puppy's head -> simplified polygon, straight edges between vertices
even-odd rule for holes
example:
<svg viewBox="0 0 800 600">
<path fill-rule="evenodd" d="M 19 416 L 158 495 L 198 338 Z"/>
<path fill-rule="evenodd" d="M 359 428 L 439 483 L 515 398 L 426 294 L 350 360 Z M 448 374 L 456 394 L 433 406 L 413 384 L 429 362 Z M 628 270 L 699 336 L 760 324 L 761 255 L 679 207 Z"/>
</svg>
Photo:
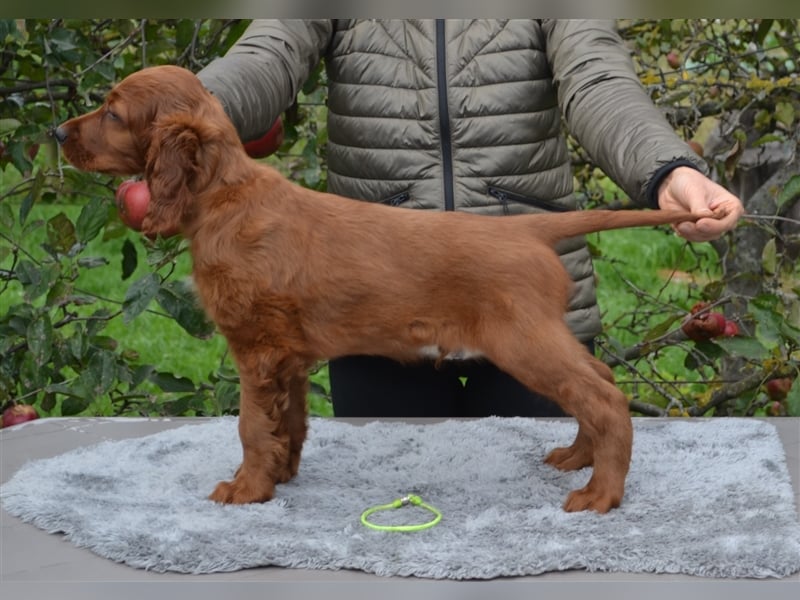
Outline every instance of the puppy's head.
<svg viewBox="0 0 800 600">
<path fill-rule="evenodd" d="M 227 146 L 227 155 L 236 154 L 241 147 L 236 131 L 220 104 L 204 87 L 192 72 L 175 66 L 159 66 L 144 69 L 130 75 L 112 89 L 101 107 L 92 112 L 65 122 L 53 132 L 67 160 L 78 169 L 122 176 L 144 174 L 151 192 L 151 202 L 143 224 L 143 231 L 149 235 L 177 231 L 192 207 L 191 196 L 208 186 L 218 171 L 220 157 L 226 155 L 222 147 Z"/>
</svg>

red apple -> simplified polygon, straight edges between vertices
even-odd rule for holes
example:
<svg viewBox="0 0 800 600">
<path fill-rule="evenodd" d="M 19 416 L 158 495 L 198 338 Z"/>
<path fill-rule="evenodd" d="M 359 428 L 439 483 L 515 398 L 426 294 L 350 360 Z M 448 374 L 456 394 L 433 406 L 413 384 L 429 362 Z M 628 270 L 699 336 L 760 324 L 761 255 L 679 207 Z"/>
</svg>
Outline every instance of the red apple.
<svg viewBox="0 0 800 600">
<path fill-rule="evenodd" d="M 733 337 L 739 334 L 739 328 L 736 322 L 730 321 L 726 321 L 723 333 L 724 337 Z"/>
<path fill-rule="evenodd" d="M 39 418 L 39 416 L 36 410 L 33 406 L 25 404 L 16 404 L 4 409 L 2 416 L 2 427 L 8 427 Z"/>
<path fill-rule="evenodd" d="M 262 137 L 244 143 L 244 147 L 248 155 L 253 158 L 264 158 L 274 153 L 282 144 L 284 140 L 285 134 L 280 116 Z"/>
<path fill-rule="evenodd" d="M 705 312 L 707 313 L 697 314 L 683 324 L 682 329 L 689 339 L 696 341 L 702 341 L 711 339 L 724 334 L 727 322 L 725 318 L 721 313 L 713 312 Z"/>
<path fill-rule="evenodd" d="M 767 382 L 765 387 L 771 400 L 778 401 L 785 399 L 792 386 L 793 380 L 790 378 L 776 378 L 778 379 L 773 379 Z"/>
<path fill-rule="evenodd" d="M 120 218 L 127 226 L 137 231 L 141 231 L 142 223 L 146 214 L 150 200 L 150 193 L 146 181 L 126 180 L 118 187 L 115 196 L 116 202 Z"/>
<path fill-rule="evenodd" d="M 680 55 L 674 49 L 668 53 L 666 58 L 668 64 L 671 68 L 676 69 L 680 67 L 681 63 Z"/>
<path fill-rule="evenodd" d="M 775 417 L 784 416 L 785 414 L 784 407 L 780 401 L 771 401 L 767 406 L 767 411 L 766 411 L 769 416 Z"/>
</svg>

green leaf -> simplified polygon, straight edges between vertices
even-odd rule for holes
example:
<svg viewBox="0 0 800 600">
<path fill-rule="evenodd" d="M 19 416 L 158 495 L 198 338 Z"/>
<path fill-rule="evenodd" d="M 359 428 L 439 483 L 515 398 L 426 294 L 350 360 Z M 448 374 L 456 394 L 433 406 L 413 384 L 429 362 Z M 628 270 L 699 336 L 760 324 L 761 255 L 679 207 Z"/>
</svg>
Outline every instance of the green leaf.
<svg viewBox="0 0 800 600">
<path fill-rule="evenodd" d="M 31 353 L 37 366 L 41 367 L 49 361 L 52 353 L 54 336 L 53 329 L 50 319 L 47 313 L 43 313 L 41 316 L 30 324 L 27 331 L 27 341 L 29 350 Z"/>
<path fill-rule="evenodd" d="M 24 290 L 24 297 L 26 301 L 30 302 L 47 293 L 58 279 L 60 275 L 60 266 L 54 263 L 37 266 L 32 261 L 22 260 L 17 266 L 16 274 L 19 281 L 23 286 Z"/>
<path fill-rule="evenodd" d="M 658 338 L 668 333 L 676 321 L 681 319 L 683 315 L 677 314 L 673 314 L 649 330 L 644 336 L 643 341 L 650 341 Z"/>
<path fill-rule="evenodd" d="M 94 354 L 90 360 L 87 370 L 82 373 L 81 378 L 84 374 L 88 373 L 93 384 L 90 389 L 94 398 L 107 394 L 114 386 L 116 381 L 116 356 L 111 352 L 104 350 L 100 350 Z"/>
<path fill-rule="evenodd" d="M 4 202 L 0 201 L 0 223 L 5 229 L 9 230 L 13 227 L 14 223 L 14 218 L 12 209 L 9 202 Z M 2 196 L 0 196 L 0 200 L 2 200 Z"/>
<path fill-rule="evenodd" d="M 34 391 L 38 391 L 47 384 L 47 378 L 45 370 L 41 368 L 41 366 L 36 364 L 36 361 L 32 353 L 26 352 L 19 368 L 19 381 L 25 393 Z"/>
<path fill-rule="evenodd" d="M 788 128 L 791 127 L 795 119 L 795 110 L 793 105 L 789 102 L 777 102 L 775 109 L 775 119 Z"/>
<path fill-rule="evenodd" d="M 89 341 L 82 328 L 76 328 L 76 330 L 71 337 L 67 339 L 66 343 L 69 350 L 74 359 L 78 361 L 83 361 L 84 357 L 87 355 L 89 347 Z"/>
<path fill-rule="evenodd" d="M 207 339 L 213 334 L 215 327 L 207 318 L 205 314 L 198 304 L 197 299 L 190 285 L 185 280 L 170 282 L 161 287 L 156 298 L 162 308 L 175 319 L 178 324 L 191 335 L 203 339 Z"/>
<path fill-rule="evenodd" d="M 155 367 L 151 365 L 140 365 L 132 372 L 130 384 L 130 390 L 133 390 L 143 383 L 144 381 L 149 380 L 155 371 Z"/>
<path fill-rule="evenodd" d="M 47 238 L 50 246 L 58 253 L 65 254 L 72 248 L 77 241 L 75 234 L 75 227 L 70 219 L 64 212 L 60 212 L 47 221 L 46 228 Z"/>
<path fill-rule="evenodd" d="M 26 176 L 30 171 L 32 167 L 32 163 L 27 152 L 27 143 L 20 139 L 13 139 L 5 143 L 5 150 L 4 154 L 10 157 L 11 162 L 19 173 Z M 33 198 L 28 200 L 31 202 L 36 199 Z"/>
<path fill-rule="evenodd" d="M 12 133 L 21 126 L 21 122 L 19 120 L 12 118 L 2 118 L 0 121 L 0 136 Z"/>
<path fill-rule="evenodd" d="M 71 416 L 79 414 L 88 408 L 91 403 L 91 399 L 89 398 L 77 395 L 78 390 L 72 389 L 70 394 L 62 401 L 61 408 L 61 412 L 63 416 Z M 59 389 L 60 393 L 66 393 L 60 390 Z"/>
<path fill-rule="evenodd" d="M 85 243 L 95 239 L 107 221 L 108 217 L 108 208 L 105 202 L 97 197 L 93 197 L 82 209 L 78 217 L 76 224 L 76 230 L 77 236 L 80 241 Z"/>
<path fill-rule="evenodd" d="M 111 313 L 108 309 L 102 308 L 92 313 L 91 318 L 86 323 L 86 331 L 89 338 L 94 337 L 107 326 Z"/>
<path fill-rule="evenodd" d="M 137 316 L 143 312 L 156 297 L 161 287 L 159 275 L 155 273 L 149 273 L 135 282 L 128 288 L 123 304 L 123 320 L 125 324 L 129 323 Z"/>
<path fill-rule="evenodd" d="M 751 314 L 756 324 L 755 329 L 755 336 L 762 346 L 771 350 L 779 347 L 782 343 L 782 337 L 781 333 L 783 321 L 783 317 L 779 310 L 776 308 L 777 298 L 766 295 L 761 295 L 748 303 L 748 310 Z"/>
<path fill-rule="evenodd" d="M 709 341 L 699 341 L 695 342 L 694 351 L 687 354 L 684 360 L 684 366 L 688 369 L 694 371 L 706 364 L 715 360 L 723 355 L 723 350 L 715 344 Z"/>
<path fill-rule="evenodd" d="M 122 280 L 128 279 L 136 270 L 138 263 L 138 257 L 135 245 L 130 240 L 126 238 L 123 243 L 122 250 Z"/>
<path fill-rule="evenodd" d="M 193 40 L 195 28 L 194 21 L 187 19 L 183 19 L 178 22 L 176 29 L 176 44 L 178 48 L 185 48 L 191 44 Z"/>
<path fill-rule="evenodd" d="M 768 19 L 764 18 L 766 19 L 761 19 L 755 38 L 757 42 L 760 46 L 764 46 L 764 41 L 773 25 L 775 19 Z"/>
<path fill-rule="evenodd" d="M 239 405 L 239 387 L 236 383 L 224 380 L 220 380 L 215 384 L 214 391 L 214 396 L 219 414 L 229 414 L 237 409 Z"/>
<path fill-rule="evenodd" d="M 800 417 L 800 377 L 795 377 L 792 386 L 787 394 L 786 401 L 787 412 L 788 416 Z"/>
<path fill-rule="evenodd" d="M 46 306 L 63 306 L 67 304 L 71 301 L 74 290 L 74 287 L 72 283 L 64 279 L 58 279 L 50 289 L 47 295 L 46 302 Z"/>
<path fill-rule="evenodd" d="M 800 175 L 793 175 L 787 182 L 784 187 L 778 195 L 777 199 L 778 209 L 780 209 L 800 195 Z"/>
<path fill-rule="evenodd" d="M 163 372 L 154 372 L 147 378 L 165 392 L 180 392 L 178 393 L 194 392 L 196 389 L 194 382 L 189 378 L 177 376 L 171 373 Z"/>
<path fill-rule="evenodd" d="M 760 343 L 758 339 L 736 336 L 738 337 L 720 338 L 714 338 L 713 343 L 719 346 L 727 353 L 732 356 L 742 357 L 754 360 L 763 360 L 771 357 L 771 352 Z"/>
<path fill-rule="evenodd" d="M 106 350 L 112 352 L 116 351 L 120 343 L 113 337 L 107 336 L 93 335 L 90 339 L 92 346 Z"/>
<path fill-rule="evenodd" d="M 19 216 L 19 224 L 23 226 L 34 204 L 39 198 L 45 179 L 44 170 L 39 170 L 36 175 L 30 190 L 20 205 Z M 17 167 L 22 173 L 24 170 Z"/>
<path fill-rule="evenodd" d="M 771 275 L 775 274 L 777 266 L 776 239 L 771 237 L 766 243 L 762 252 L 762 266 L 766 274 Z"/>
<path fill-rule="evenodd" d="M 76 396 L 83 397 L 83 392 L 77 388 L 74 384 L 59 382 L 57 383 L 52 383 L 46 386 L 45 392 L 53 394 L 60 394 L 68 396 Z"/>
</svg>

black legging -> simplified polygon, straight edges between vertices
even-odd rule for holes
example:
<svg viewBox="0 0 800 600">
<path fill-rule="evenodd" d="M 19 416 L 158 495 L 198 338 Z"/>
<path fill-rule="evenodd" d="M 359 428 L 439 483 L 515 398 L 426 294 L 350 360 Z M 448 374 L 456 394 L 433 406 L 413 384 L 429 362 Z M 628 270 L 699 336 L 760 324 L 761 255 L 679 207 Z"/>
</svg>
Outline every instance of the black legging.
<svg viewBox="0 0 800 600">
<path fill-rule="evenodd" d="M 404 365 L 383 357 L 363 356 L 348 356 L 329 361 L 329 369 L 334 415 L 338 417 L 446 417 L 527 416 L 531 417 L 566 416 L 555 403 L 544 397 L 530 391 L 515 379 L 487 361 L 443 361 L 438 369 L 431 361 L 409 365 Z M 587 346 L 592 353 L 595 345 L 590 341 Z M 463 384 L 460 378 L 467 378 Z"/>
</svg>

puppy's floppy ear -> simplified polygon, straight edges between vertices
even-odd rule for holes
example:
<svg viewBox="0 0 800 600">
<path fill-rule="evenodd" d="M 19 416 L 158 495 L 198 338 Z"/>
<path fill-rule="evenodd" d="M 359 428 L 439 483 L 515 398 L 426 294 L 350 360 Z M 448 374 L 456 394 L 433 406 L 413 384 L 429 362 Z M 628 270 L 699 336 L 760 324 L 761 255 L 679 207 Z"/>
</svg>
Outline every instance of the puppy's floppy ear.
<svg viewBox="0 0 800 600">
<path fill-rule="evenodd" d="M 202 130 L 196 126 L 196 119 L 192 115 L 178 114 L 159 119 L 153 126 L 151 139 L 146 158 L 145 176 L 151 193 L 150 204 L 142 226 L 142 231 L 147 235 L 153 237 L 158 234 L 167 235 L 173 234 L 181 229 L 181 224 L 193 208 L 193 198 L 198 182 L 206 179 L 202 174 L 205 167 L 202 163 Z"/>
</svg>

